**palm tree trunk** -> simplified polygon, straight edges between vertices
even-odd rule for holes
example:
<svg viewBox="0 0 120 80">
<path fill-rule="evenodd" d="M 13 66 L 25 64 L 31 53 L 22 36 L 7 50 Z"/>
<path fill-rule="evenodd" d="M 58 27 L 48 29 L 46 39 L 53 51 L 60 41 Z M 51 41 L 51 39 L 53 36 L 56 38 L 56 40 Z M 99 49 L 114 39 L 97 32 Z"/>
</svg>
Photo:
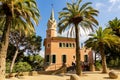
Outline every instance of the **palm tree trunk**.
<svg viewBox="0 0 120 80">
<path fill-rule="evenodd" d="M 102 73 L 107 73 L 107 66 L 106 61 L 106 57 L 103 50 L 102 45 L 100 51 L 100 52 L 102 60 Z"/>
<path fill-rule="evenodd" d="M 18 54 L 18 49 L 16 49 L 16 51 L 11 64 L 10 68 L 10 72 L 11 74 L 14 66 L 14 65 L 16 58 Z"/>
<path fill-rule="evenodd" d="M 75 38 L 76 42 L 76 74 L 79 76 L 83 75 L 82 74 L 82 70 L 81 63 L 80 59 L 81 60 L 80 50 L 79 39 L 79 29 L 78 24 L 75 24 L 76 39 Z"/>
<path fill-rule="evenodd" d="M 92 59 L 91 57 L 92 60 L 90 64 L 89 63 L 90 67 L 90 71 L 95 71 L 95 67 L 94 62 L 93 51 L 92 53 Z"/>
<path fill-rule="evenodd" d="M 10 24 L 11 20 L 11 17 L 9 16 L 7 17 L 6 18 L 6 22 L 3 33 L 1 42 L 0 53 L 0 80 L 5 80 L 5 74 L 6 66 L 5 68 L 6 64 L 6 58 L 7 50 L 9 42 L 9 38 L 10 28 L 11 22 Z"/>
<path fill-rule="evenodd" d="M 95 67 L 96 65 L 96 55 L 97 53 L 95 51 Z"/>
</svg>

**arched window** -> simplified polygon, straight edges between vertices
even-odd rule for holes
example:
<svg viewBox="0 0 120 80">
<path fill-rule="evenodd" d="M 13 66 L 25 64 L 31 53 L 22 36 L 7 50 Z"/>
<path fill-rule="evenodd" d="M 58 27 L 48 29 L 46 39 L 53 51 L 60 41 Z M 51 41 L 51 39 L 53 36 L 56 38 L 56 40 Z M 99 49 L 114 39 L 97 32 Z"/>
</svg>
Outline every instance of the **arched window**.
<svg viewBox="0 0 120 80">
<path fill-rule="evenodd" d="M 56 63 L 56 55 L 52 55 L 52 63 Z"/>
<path fill-rule="evenodd" d="M 88 62 L 88 55 L 84 55 L 84 61 L 87 62 Z"/>
<path fill-rule="evenodd" d="M 66 43 L 66 47 L 69 47 L 68 43 Z"/>
<path fill-rule="evenodd" d="M 45 60 L 46 58 L 46 62 L 50 62 L 50 56 L 48 55 L 47 54 Z"/>
<path fill-rule="evenodd" d="M 50 44 L 48 44 L 47 46 L 49 49 L 50 45 Z"/>
<path fill-rule="evenodd" d="M 73 44 L 69 43 L 70 47 L 72 47 L 72 45 Z"/>
<path fill-rule="evenodd" d="M 65 47 L 65 43 L 63 43 L 63 47 Z"/>
<path fill-rule="evenodd" d="M 59 47 L 62 47 L 62 43 L 59 43 Z"/>
<path fill-rule="evenodd" d="M 66 63 L 66 59 L 67 61 L 66 56 L 67 55 L 62 55 L 62 62 L 65 63 Z"/>
<path fill-rule="evenodd" d="M 72 44 L 74 48 L 75 46 L 74 42 L 73 44 Z"/>
</svg>

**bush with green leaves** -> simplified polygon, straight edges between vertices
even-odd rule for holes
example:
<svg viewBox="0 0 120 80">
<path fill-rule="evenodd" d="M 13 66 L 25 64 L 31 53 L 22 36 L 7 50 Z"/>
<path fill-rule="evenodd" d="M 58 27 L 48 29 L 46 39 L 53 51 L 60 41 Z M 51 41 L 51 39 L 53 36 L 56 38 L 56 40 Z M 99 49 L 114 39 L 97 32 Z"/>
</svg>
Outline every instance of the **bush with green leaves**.
<svg viewBox="0 0 120 80">
<path fill-rule="evenodd" d="M 32 69 L 33 70 L 37 71 L 35 70 L 41 70 L 41 69 L 43 65 L 44 59 L 38 54 L 33 54 L 35 55 L 30 55 L 25 58 L 25 62 L 26 61 L 31 65 Z"/>
<path fill-rule="evenodd" d="M 15 70 L 15 72 L 20 72 L 31 71 L 32 69 L 30 65 L 31 64 L 29 64 L 26 62 L 20 62 L 16 63 L 14 68 Z"/>
<path fill-rule="evenodd" d="M 10 65 L 11 63 L 10 62 L 6 62 L 6 73 L 9 73 L 10 71 Z"/>
<path fill-rule="evenodd" d="M 35 55 L 23 56 L 25 57 L 20 57 L 19 60 L 18 59 L 14 65 L 13 72 L 12 70 L 13 73 L 20 72 L 31 71 L 32 70 L 37 71 L 44 70 L 43 66 L 44 62 L 43 64 L 44 60 L 44 58 L 42 58 L 39 54 L 33 54 Z M 8 60 L 7 58 L 6 65 L 6 72 L 9 73 L 10 72 L 11 60 Z"/>
<path fill-rule="evenodd" d="M 95 62 L 95 65 L 97 69 L 101 69 L 102 66 L 100 61 L 99 60 Z"/>
<path fill-rule="evenodd" d="M 120 68 L 119 65 L 120 67 L 120 58 L 115 58 L 117 59 L 113 59 L 109 60 L 108 65 L 109 67 L 113 67 Z"/>
</svg>

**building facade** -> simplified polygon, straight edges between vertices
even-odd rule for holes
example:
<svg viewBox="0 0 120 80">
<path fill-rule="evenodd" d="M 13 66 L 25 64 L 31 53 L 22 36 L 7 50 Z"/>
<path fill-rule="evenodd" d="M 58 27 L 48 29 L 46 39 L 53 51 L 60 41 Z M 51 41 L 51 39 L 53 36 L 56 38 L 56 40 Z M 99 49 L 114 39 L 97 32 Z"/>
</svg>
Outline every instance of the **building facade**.
<svg viewBox="0 0 120 80">
<path fill-rule="evenodd" d="M 62 37 L 58 37 L 57 34 L 57 30 L 56 32 L 57 25 L 56 21 L 54 17 L 54 10 L 52 10 L 50 18 L 48 21 L 46 33 L 46 38 L 44 39 L 45 53 L 45 69 L 46 71 L 51 70 L 55 70 L 59 69 L 62 65 L 63 63 L 67 63 L 65 64 L 69 67 L 70 66 L 72 66 L 73 61 L 75 64 L 76 55 L 75 48 L 76 50 L 75 39 L 75 38 Z M 86 62 L 88 64 L 93 63 L 93 58 L 91 49 L 85 49 L 83 46 L 80 50 L 81 56 L 81 62 Z"/>
</svg>

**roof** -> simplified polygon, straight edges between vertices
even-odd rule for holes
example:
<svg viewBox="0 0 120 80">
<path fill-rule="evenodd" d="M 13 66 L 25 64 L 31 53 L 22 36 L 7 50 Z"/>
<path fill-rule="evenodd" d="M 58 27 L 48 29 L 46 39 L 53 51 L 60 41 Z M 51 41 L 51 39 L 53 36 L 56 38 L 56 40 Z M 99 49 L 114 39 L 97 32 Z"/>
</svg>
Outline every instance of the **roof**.
<svg viewBox="0 0 120 80">
<path fill-rule="evenodd" d="M 52 21 L 56 20 L 54 18 L 54 10 L 52 9 L 51 13 L 50 20 L 54 20 Z"/>
<path fill-rule="evenodd" d="M 63 40 L 67 41 L 65 40 L 71 41 L 75 41 L 75 38 L 63 37 L 53 37 L 49 39 L 54 40 L 62 41 L 60 40 L 65 41 Z"/>
<path fill-rule="evenodd" d="M 68 42 L 75 42 L 75 38 L 62 37 L 54 37 L 50 38 L 45 38 L 44 41 L 44 46 L 47 40 L 48 40 L 52 42 L 63 42 L 61 41 L 65 42 L 63 41 Z"/>
</svg>

